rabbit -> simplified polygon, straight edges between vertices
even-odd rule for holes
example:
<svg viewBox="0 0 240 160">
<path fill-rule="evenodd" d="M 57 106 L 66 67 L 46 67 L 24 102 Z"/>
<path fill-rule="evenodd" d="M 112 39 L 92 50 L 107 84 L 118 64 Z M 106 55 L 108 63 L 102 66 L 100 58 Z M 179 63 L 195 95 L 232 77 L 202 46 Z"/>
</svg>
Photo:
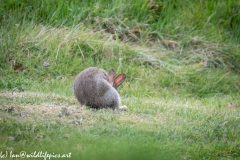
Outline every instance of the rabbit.
<svg viewBox="0 0 240 160">
<path fill-rule="evenodd" d="M 105 108 L 109 108 L 123 110 L 123 111 L 127 110 L 127 106 L 121 106 L 121 100 L 119 94 L 117 90 L 117 87 L 123 83 L 126 78 L 126 76 L 124 73 L 120 74 L 117 77 L 115 72 L 112 68 L 108 73 L 104 70 L 96 67 L 90 67 L 85 69 L 76 76 L 73 87 L 75 97 L 79 102 L 82 105 L 90 106 L 90 107 L 98 109 Z"/>
</svg>

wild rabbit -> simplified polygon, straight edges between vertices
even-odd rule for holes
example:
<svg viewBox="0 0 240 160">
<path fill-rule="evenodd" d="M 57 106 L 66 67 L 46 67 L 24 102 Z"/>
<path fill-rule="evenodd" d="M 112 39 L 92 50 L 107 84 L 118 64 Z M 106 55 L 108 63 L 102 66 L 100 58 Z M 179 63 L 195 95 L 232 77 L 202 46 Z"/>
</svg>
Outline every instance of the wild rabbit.
<svg viewBox="0 0 240 160">
<path fill-rule="evenodd" d="M 75 96 L 79 102 L 80 104 L 92 107 L 93 108 L 109 108 L 116 109 L 125 110 L 128 108 L 125 106 L 121 106 L 121 100 L 119 95 L 117 91 L 117 87 L 123 83 L 126 78 L 126 74 L 119 74 L 117 77 L 114 70 L 110 69 L 109 73 L 102 69 L 94 67 L 90 67 L 86 69 L 85 69 L 76 76 L 78 77 L 75 78 L 73 87 Z"/>
</svg>

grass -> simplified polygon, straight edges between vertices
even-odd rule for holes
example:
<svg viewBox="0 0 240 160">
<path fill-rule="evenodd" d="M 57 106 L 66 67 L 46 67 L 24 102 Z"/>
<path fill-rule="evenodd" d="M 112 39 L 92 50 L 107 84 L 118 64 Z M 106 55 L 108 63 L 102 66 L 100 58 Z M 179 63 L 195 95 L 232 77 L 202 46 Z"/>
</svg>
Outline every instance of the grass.
<svg viewBox="0 0 240 160">
<path fill-rule="evenodd" d="M 12 152 L 16 155 L 24 150 L 29 154 L 35 151 L 47 152 L 52 154 L 71 155 L 71 159 L 239 159 L 240 155 L 239 117 L 240 95 L 239 67 L 240 61 L 239 32 L 239 6 L 237 1 L 180 1 L 155 1 L 151 4 L 147 1 L 67 1 L 54 1 L 2 0 L 0 11 L 0 21 L 1 25 L 0 36 L 0 105 L 0 155 Z M 95 66 L 107 69 L 114 68 L 118 73 L 123 72 L 127 74 L 127 80 L 119 89 L 123 104 L 128 106 L 129 110 L 125 112 L 106 110 L 96 110 L 79 105 L 72 92 L 72 86 L 74 78 L 80 71 L 89 66 Z"/>
<path fill-rule="evenodd" d="M 131 108 L 126 112 L 116 112 L 109 110 L 100 110 L 98 111 L 85 108 L 80 108 L 73 97 L 65 97 L 49 94 L 39 94 L 22 92 L 6 95 L 1 95 L 2 111 L 2 135 L 5 147 L 16 152 L 24 148 L 25 150 L 30 152 L 34 150 L 45 149 L 49 152 L 56 152 L 65 153 L 69 151 L 75 156 L 83 156 L 103 159 L 105 158 L 109 159 L 119 154 L 127 159 L 135 158 L 138 156 L 145 156 L 151 159 L 157 159 L 162 156 L 175 159 L 182 158 L 186 158 L 195 159 L 200 157 L 213 159 L 217 157 L 231 157 L 238 156 L 239 152 L 239 132 L 237 128 L 239 126 L 238 119 L 239 113 L 235 110 L 229 109 L 226 105 L 225 101 L 231 101 L 233 97 L 215 98 L 207 98 L 206 100 L 184 99 L 174 96 L 171 101 L 164 99 L 150 98 L 142 100 L 138 98 L 133 99 L 129 98 L 125 98 L 124 102 Z M 15 104 L 13 110 L 9 110 L 9 104 Z M 11 147 L 13 143 L 17 143 L 17 147 Z M 94 149 L 94 153 L 90 152 Z"/>
</svg>

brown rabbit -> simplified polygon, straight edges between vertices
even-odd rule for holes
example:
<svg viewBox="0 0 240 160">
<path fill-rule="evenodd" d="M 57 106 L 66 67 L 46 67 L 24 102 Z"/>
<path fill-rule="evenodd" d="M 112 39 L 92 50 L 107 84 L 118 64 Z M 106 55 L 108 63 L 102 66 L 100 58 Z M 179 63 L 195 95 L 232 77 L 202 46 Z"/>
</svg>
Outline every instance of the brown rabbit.
<svg viewBox="0 0 240 160">
<path fill-rule="evenodd" d="M 112 68 L 108 74 L 105 70 L 98 68 L 94 67 L 90 67 L 86 69 L 85 69 L 76 76 L 78 77 L 75 78 L 73 87 L 75 96 L 79 102 L 80 104 L 92 107 L 93 108 L 109 108 L 116 109 L 125 110 L 128 108 L 125 106 L 121 106 L 121 100 L 119 95 L 117 91 L 117 87 L 123 83 L 126 78 L 126 74 L 119 74 L 117 77 L 115 72 Z"/>
</svg>

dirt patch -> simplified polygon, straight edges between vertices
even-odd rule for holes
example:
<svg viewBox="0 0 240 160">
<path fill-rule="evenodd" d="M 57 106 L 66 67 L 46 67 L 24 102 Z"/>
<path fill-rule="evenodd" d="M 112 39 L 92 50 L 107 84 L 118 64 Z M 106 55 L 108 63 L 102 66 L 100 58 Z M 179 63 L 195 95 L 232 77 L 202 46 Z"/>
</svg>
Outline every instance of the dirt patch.
<svg viewBox="0 0 240 160">
<path fill-rule="evenodd" d="M 91 109 L 85 106 L 81 106 L 74 97 L 70 97 L 53 94 L 48 94 L 36 92 L 0 92 L 0 104 L 2 104 L 0 107 L 0 111 L 3 116 L 9 116 L 22 119 L 31 120 L 31 121 L 38 120 L 43 121 L 48 119 L 50 121 L 58 121 L 65 124 L 80 125 L 86 126 L 104 121 L 110 117 L 114 117 L 124 123 L 141 125 L 145 125 L 162 124 L 166 122 L 166 117 L 159 112 L 151 114 L 146 114 L 142 112 L 138 114 L 132 112 L 130 107 L 127 112 L 118 111 L 114 111 L 110 109 L 106 109 L 100 110 Z M 157 101 L 145 101 L 140 103 L 142 103 L 159 105 Z M 129 101 L 130 104 L 133 99 L 125 98 L 125 101 Z M 134 101 L 140 101 L 142 100 L 136 99 Z"/>
<path fill-rule="evenodd" d="M 88 124 L 91 123 L 95 123 L 94 119 L 91 118 L 93 113 L 90 109 L 88 109 L 84 106 L 79 105 L 77 101 L 74 98 L 61 96 L 54 94 L 47 94 L 36 92 L 1 92 L 0 95 L 2 103 L 2 105 L 0 109 L 0 111 L 9 113 L 13 116 L 17 117 L 33 119 L 40 119 L 38 118 L 45 119 L 49 119 L 60 120 L 69 123 L 77 125 L 82 125 L 86 123 Z M 43 102 L 35 104 L 26 104 L 26 102 L 24 102 L 24 99 L 30 99 L 33 98 L 31 102 L 35 100 L 34 99 L 38 98 L 45 100 L 43 99 L 47 99 L 49 100 L 47 102 Z M 22 103 L 17 103 L 14 99 L 17 98 L 23 98 Z M 4 102 L 6 98 L 11 99 L 7 101 L 9 102 Z"/>
</svg>

